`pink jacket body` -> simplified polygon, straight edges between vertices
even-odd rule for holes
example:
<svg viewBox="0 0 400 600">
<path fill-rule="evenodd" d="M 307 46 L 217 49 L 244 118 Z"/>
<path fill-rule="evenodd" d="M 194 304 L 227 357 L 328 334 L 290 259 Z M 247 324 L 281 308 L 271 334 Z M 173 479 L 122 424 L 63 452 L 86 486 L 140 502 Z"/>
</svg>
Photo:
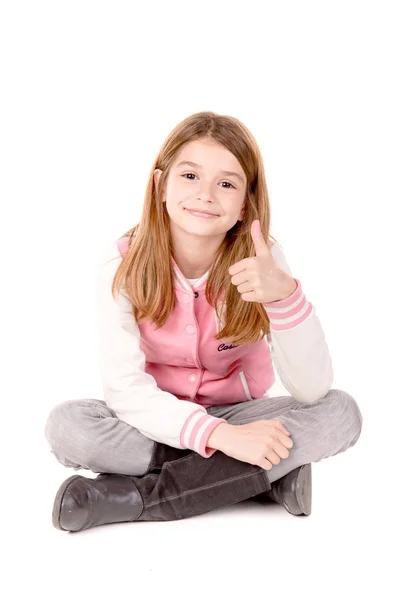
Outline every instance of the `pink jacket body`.
<svg viewBox="0 0 400 600">
<path fill-rule="evenodd" d="M 105 401 L 116 413 L 120 419 L 135 427 L 149 438 L 175 447 L 192 449 L 207 458 L 216 451 L 206 446 L 207 439 L 215 427 L 226 420 L 210 416 L 205 408 L 215 405 L 249 402 L 262 397 L 268 398 L 269 391 L 275 380 L 274 365 L 287 391 L 300 402 L 312 402 L 326 395 L 332 385 L 333 373 L 331 358 L 322 328 L 313 306 L 305 296 L 300 281 L 296 278 L 297 288 L 286 300 L 263 305 L 270 319 L 271 332 L 257 343 L 238 346 L 213 338 L 220 329 L 216 311 L 206 300 L 205 291 L 209 271 L 196 281 L 186 279 L 172 257 L 177 304 L 165 325 L 157 330 L 155 325 L 149 322 L 138 325 L 134 320 L 128 298 L 121 293 L 117 303 L 111 296 L 111 286 L 116 270 L 127 249 L 127 237 L 112 244 L 107 262 L 100 265 L 97 288 L 100 364 Z M 281 246 L 277 243 L 271 243 L 271 251 L 278 266 L 292 276 Z"/>
</svg>

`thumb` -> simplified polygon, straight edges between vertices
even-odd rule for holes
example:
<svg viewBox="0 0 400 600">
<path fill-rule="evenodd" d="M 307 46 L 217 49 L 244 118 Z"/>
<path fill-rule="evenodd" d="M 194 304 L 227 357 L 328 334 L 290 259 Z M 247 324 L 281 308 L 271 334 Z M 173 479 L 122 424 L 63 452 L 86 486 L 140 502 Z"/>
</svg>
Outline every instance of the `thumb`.
<svg viewBox="0 0 400 600">
<path fill-rule="evenodd" d="M 256 220 L 252 222 L 251 230 L 251 234 L 255 248 L 256 256 L 267 256 L 271 253 L 264 238 L 261 231 L 260 220 Z"/>
</svg>

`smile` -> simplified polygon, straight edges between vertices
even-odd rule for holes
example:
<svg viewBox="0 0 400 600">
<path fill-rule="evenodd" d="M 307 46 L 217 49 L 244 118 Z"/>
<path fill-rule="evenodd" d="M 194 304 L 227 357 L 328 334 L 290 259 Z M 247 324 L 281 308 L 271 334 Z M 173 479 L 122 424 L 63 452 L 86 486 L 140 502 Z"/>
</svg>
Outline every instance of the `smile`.
<svg viewBox="0 0 400 600">
<path fill-rule="evenodd" d="M 219 215 L 208 214 L 191 210 L 185 208 L 184 210 L 185 210 L 190 214 L 196 217 L 204 218 L 209 219 L 218 218 Z"/>
</svg>

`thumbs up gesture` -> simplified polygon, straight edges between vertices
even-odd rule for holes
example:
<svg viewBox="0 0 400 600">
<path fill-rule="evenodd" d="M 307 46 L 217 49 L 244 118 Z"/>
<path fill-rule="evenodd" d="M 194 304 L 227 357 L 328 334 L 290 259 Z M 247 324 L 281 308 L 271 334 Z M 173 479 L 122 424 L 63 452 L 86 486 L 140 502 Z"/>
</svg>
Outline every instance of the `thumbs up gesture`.
<svg viewBox="0 0 400 600">
<path fill-rule="evenodd" d="M 241 295 L 243 300 L 251 302 L 268 303 L 285 299 L 291 295 L 297 288 L 297 282 L 288 274 L 280 269 L 276 264 L 273 258 L 270 250 L 262 234 L 259 219 L 252 222 L 251 231 L 251 235 L 255 246 L 256 256 L 243 259 L 230 267 L 228 271 L 231 276 L 231 283 L 237 286 L 237 290 Z"/>
</svg>

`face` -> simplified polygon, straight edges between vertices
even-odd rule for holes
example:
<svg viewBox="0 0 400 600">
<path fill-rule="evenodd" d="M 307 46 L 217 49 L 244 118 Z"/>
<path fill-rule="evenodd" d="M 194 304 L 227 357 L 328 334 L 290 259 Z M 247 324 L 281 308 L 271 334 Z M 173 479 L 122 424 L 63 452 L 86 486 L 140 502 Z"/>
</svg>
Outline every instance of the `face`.
<svg viewBox="0 0 400 600">
<path fill-rule="evenodd" d="M 177 155 L 171 167 L 163 197 L 170 218 L 171 230 L 176 232 L 180 230 L 195 236 L 205 237 L 216 236 L 223 239 L 227 231 L 244 218 L 244 205 L 246 190 L 246 176 L 240 164 L 236 158 L 227 148 L 213 140 L 205 139 L 187 143 Z M 203 218 L 190 213 L 188 210 L 209 211 L 217 216 L 210 218 Z M 161 171 L 157 169 L 153 175 L 157 184 Z M 180 163 L 187 161 L 197 164 L 196 166 Z"/>
</svg>

